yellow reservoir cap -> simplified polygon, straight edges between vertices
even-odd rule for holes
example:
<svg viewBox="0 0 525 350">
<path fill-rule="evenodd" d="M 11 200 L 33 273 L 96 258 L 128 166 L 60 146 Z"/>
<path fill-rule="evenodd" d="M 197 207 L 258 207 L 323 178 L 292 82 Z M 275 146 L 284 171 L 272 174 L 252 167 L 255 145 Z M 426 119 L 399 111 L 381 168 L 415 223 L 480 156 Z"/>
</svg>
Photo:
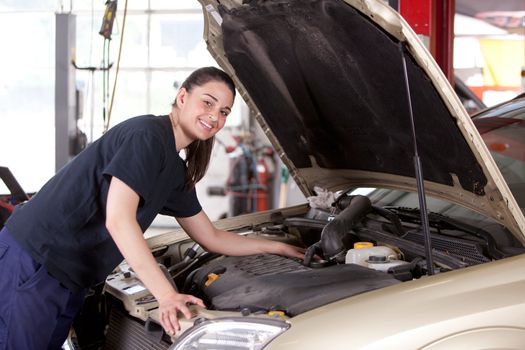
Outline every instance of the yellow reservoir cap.
<svg viewBox="0 0 525 350">
<path fill-rule="evenodd" d="M 373 247 L 373 243 L 371 242 L 355 242 L 354 244 L 354 248 L 356 249 L 367 248 Z"/>
</svg>

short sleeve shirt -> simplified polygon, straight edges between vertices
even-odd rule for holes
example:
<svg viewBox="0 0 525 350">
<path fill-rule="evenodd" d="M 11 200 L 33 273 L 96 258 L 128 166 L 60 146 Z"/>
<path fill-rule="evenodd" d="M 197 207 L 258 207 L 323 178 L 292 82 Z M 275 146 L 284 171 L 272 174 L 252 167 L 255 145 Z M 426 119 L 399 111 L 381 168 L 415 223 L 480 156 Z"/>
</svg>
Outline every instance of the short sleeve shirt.
<svg viewBox="0 0 525 350">
<path fill-rule="evenodd" d="M 194 190 L 185 190 L 185 164 L 176 150 L 175 141 L 169 117 L 148 115 L 132 118 L 115 126 L 73 159 L 42 187 L 31 200 L 16 209 L 6 224 L 14 239 L 38 262 L 44 265 L 50 273 L 72 291 L 77 291 L 102 281 L 124 259 L 105 227 L 105 211 L 110 179 L 117 176 L 140 196 L 137 219 L 143 233 L 160 211 L 176 217 L 190 217 L 202 210 Z"/>
</svg>

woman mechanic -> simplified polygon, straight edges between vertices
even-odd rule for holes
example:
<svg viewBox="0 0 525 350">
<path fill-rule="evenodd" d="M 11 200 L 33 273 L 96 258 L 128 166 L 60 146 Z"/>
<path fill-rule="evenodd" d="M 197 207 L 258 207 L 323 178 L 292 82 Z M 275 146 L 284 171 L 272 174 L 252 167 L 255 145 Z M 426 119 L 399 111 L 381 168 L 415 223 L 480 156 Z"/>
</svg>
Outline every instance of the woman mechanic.
<svg viewBox="0 0 525 350">
<path fill-rule="evenodd" d="M 59 349 L 67 337 L 72 321 L 82 304 L 86 289 L 105 280 L 107 276 L 124 258 L 159 302 L 160 321 L 166 332 L 172 335 L 179 330 L 178 313 L 190 318 L 188 303 L 204 306 L 201 299 L 176 292 L 160 269 L 142 235 L 158 213 L 173 215 L 189 236 L 207 250 L 231 256 L 270 253 L 302 258 L 305 253 L 302 249 L 282 243 L 251 238 L 216 229 L 199 204 L 194 186 L 203 177 L 210 159 L 214 136 L 223 127 L 234 102 L 235 92 L 234 83 L 226 73 L 214 67 L 206 67 L 194 71 L 182 85 L 177 94 L 170 114 L 165 116 L 146 115 L 133 118 L 116 125 L 72 160 L 47 182 L 31 200 L 17 207 L 0 233 L 0 345 L 0 349 Z M 184 160 L 178 155 L 181 150 L 186 151 Z"/>
</svg>

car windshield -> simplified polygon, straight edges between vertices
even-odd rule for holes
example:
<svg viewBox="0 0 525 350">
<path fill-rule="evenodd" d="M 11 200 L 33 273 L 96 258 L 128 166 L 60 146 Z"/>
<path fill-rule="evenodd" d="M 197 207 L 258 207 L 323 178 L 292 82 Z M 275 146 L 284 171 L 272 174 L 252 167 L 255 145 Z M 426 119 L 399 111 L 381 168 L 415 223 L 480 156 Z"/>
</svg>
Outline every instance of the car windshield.
<svg viewBox="0 0 525 350">
<path fill-rule="evenodd" d="M 525 97 L 485 111 L 472 118 L 474 122 L 506 181 L 521 209 L 525 214 Z M 478 225 L 494 225 L 494 221 L 469 209 L 438 199 L 426 197 L 428 210 Z M 375 189 L 368 195 L 372 201 L 378 205 L 415 208 L 419 207 L 418 197 L 416 193 L 385 189 Z M 353 192 L 358 194 L 362 189 Z"/>
<path fill-rule="evenodd" d="M 498 166 L 508 185 L 520 207 L 524 212 L 525 204 L 525 97 L 502 105 L 498 107 L 477 115 L 473 120 L 482 137 Z"/>
</svg>

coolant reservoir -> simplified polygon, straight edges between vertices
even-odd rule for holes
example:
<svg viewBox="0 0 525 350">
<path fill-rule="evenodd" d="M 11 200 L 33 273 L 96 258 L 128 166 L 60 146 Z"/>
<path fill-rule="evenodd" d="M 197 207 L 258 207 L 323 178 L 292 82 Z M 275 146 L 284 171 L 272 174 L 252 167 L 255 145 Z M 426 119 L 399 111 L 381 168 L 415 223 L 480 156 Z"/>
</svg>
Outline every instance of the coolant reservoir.
<svg viewBox="0 0 525 350">
<path fill-rule="evenodd" d="M 350 264 L 356 264 L 368 267 L 367 259 L 371 256 L 385 256 L 389 260 L 398 260 L 398 255 L 392 248 L 384 246 L 373 246 L 373 244 L 369 242 L 356 242 L 353 249 L 348 250 L 347 255 L 346 253 L 345 263 Z"/>
</svg>

